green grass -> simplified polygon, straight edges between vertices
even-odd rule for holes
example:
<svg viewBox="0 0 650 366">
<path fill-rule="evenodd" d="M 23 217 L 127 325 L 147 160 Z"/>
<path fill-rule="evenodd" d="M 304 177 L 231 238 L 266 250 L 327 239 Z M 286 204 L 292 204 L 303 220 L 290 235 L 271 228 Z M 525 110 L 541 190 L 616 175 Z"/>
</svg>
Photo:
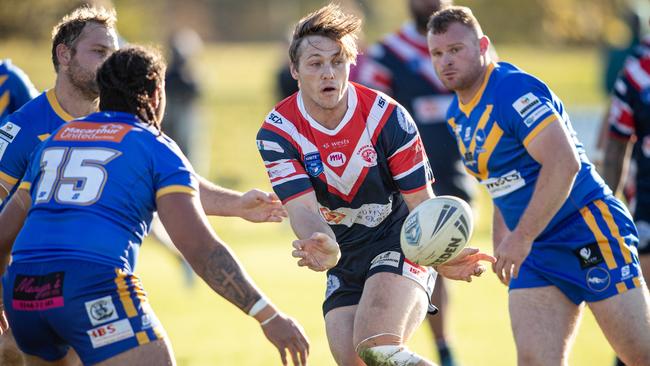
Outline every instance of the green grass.
<svg viewBox="0 0 650 366">
<path fill-rule="evenodd" d="M 264 117 L 276 101 L 273 95 L 273 73 L 285 54 L 281 46 L 273 44 L 209 46 L 197 62 L 205 94 L 201 104 L 201 123 L 200 143 L 206 159 L 197 165 L 203 174 L 226 186 L 244 190 L 256 187 L 268 190 L 269 185 L 253 141 Z M 184 288 L 181 270 L 174 257 L 151 240 L 146 240 L 138 268 L 155 310 L 162 321 L 173 343 L 179 365 L 186 366 L 212 365 L 279 365 L 279 358 L 273 346 L 266 341 L 256 322 L 213 293 L 201 282 L 194 288 Z M 320 307 L 325 289 L 325 275 L 298 268 L 289 254 L 293 237 L 288 224 L 251 224 L 234 218 L 212 218 L 212 222 L 219 235 L 231 245 L 255 281 L 281 309 L 297 319 L 305 328 L 311 342 L 311 366 L 334 365 L 329 352 Z M 456 282 L 450 283 L 451 295 L 450 326 L 456 351 L 463 365 L 515 365 L 515 353 L 507 312 L 507 291 L 491 272 L 469 284 Z M 513 62 L 546 80 L 564 100 L 573 104 L 601 103 L 603 97 L 599 94 L 597 53 L 590 50 L 540 50 L 532 47 L 524 48 L 499 47 L 500 57 Z M 39 89 L 49 88 L 54 81 L 49 53 L 49 45 L 12 41 L 0 43 L 0 55 L 10 57 L 30 75 Z M 613 354 L 597 328 L 591 315 L 587 315 L 582 323 L 571 358 L 571 365 L 602 366 L 611 364 Z M 478 205 L 478 225 L 473 244 L 491 252 L 488 226 L 490 222 L 491 209 L 484 194 Z M 409 343 L 414 350 L 426 357 L 436 358 L 427 326 L 422 326 Z"/>
</svg>

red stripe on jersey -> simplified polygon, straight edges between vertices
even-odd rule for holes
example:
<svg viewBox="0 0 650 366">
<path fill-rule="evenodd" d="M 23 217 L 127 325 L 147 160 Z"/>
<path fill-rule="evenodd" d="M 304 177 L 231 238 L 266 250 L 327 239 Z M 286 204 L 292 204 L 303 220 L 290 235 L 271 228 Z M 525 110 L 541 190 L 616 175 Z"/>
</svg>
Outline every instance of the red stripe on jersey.
<svg viewBox="0 0 650 366">
<path fill-rule="evenodd" d="M 423 44 L 414 40 L 406 35 L 403 30 L 400 30 L 397 34 L 399 38 L 415 48 L 420 52 L 428 56 L 429 52 L 427 44 Z"/>
<path fill-rule="evenodd" d="M 301 150 L 299 146 L 289 134 L 288 134 L 283 130 L 277 127 L 272 123 L 265 121 L 262 126 L 262 129 L 265 129 L 275 133 L 279 135 L 291 144 L 296 150 L 300 152 Z"/>
<path fill-rule="evenodd" d="M 432 179 L 424 185 L 420 187 L 409 190 L 400 190 L 401 193 L 407 194 L 411 194 L 422 190 L 427 188 L 427 187 L 435 182 L 435 179 Z"/>
<path fill-rule="evenodd" d="M 396 105 L 394 104 L 390 104 L 381 119 L 377 127 L 374 132 L 373 136 L 371 137 L 371 141 L 375 144 L 378 138 L 378 137 L 390 116 L 393 112 L 396 107 Z"/>
<path fill-rule="evenodd" d="M 393 156 L 389 157 L 388 162 L 391 173 L 394 177 L 404 173 L 410 170 L 415 166 L 421 163 L 424 159 L 424 149 L 419 138 L 407 148 L 394 154 Z"/>
<path fill-rule="evenodd" d="M 650 58 L 646 57 L 639 59 L 639 61 L 640 67 L 648 74 L 650 74 Z"/>
<path fill-rule="evenodd" d="M 292 200 L 293 200 L 310 192 L 314 192 L 314 189 L 310 187 L 310 188 L 307 189 L 301 192 L 295 194 L 286 198 L 287 199 L 282 200 L 283 205 L 287 203 Z"/>
</svg>

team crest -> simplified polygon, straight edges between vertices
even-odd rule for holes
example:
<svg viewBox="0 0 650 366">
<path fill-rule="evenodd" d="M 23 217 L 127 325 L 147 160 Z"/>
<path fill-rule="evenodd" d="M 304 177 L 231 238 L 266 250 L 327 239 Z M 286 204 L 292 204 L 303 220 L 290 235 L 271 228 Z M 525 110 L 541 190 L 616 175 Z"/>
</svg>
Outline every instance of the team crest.
<svg viewBox="0 0 650 366">
<path fill-rule="evenodd" d="M 322 161 L 319 152 L 313 152 L 305 154 L 304 159 L 305 167 L 308 174 L 313 177 L 317 177 L 322 173 L 324 169 Z"/>
<path fill-rule="evenodd" d="M 410 116 L 405 113 L 402 109 L 403 108 L 398 108 L 397 111 L 397 116 L 398 122 L 400 126 L 403 130 L 409 134 L 411 134 L 415 133 L 416 129 L 416 127 L 415 123 Z"/>
<path fill-rule="evenodd" d="M 408 219 L 404 224 L 405 236 L 406 242 L 410 245 L 418 245 L 421 235 L 421 230 L 418 218 L 418 213 Z"/>
<path fill-rule="evenodd" d="M 364 145 L 357 153 L 362 159 L 364 161 L 364 165 L 367 167 L 371 167 L 377 165 L 377 153 L 372 145 Z"/>
</svg>

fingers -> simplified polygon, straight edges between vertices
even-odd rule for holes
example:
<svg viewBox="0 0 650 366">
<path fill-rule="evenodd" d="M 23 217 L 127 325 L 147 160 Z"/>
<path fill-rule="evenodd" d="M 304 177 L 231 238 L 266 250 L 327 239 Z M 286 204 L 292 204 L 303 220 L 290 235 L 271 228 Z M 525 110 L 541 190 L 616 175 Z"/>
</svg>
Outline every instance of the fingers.
<svg viewBox="0 0 650 366">
<path fill-rule="evenodd" d="M 287 361 L 286 352 L 285 348 L 282 346 L 277 346 L 279 352 L 281 357 L 282 364 L 285 366 L 289 365 L 288 364 Z"/>
<path fill-rule="evenodd" d="M 9 326 L 8 321 L 6 317 L 6 313 L 3 311 L 1 311 L 0 316 L 0 335 L 4 334 L 9 328 Z"/>
</svg>

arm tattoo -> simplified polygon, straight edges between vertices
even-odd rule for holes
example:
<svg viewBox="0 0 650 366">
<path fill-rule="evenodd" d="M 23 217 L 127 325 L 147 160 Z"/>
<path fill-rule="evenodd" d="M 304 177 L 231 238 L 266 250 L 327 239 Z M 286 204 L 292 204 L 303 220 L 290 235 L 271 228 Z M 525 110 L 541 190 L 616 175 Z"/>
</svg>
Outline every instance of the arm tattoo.
<svg viewBox="0 0 650 366">
<path fill-rule="evenodd" d="M 222 245 L 218 245 L 213 251 L 206 256 L 204 271 L 202 276 L 209 286 L 226 299 L 244 311 L 248 311 L 252 306 L 261 296 L 241 266 L 226 247 Z"/>
</svg>

